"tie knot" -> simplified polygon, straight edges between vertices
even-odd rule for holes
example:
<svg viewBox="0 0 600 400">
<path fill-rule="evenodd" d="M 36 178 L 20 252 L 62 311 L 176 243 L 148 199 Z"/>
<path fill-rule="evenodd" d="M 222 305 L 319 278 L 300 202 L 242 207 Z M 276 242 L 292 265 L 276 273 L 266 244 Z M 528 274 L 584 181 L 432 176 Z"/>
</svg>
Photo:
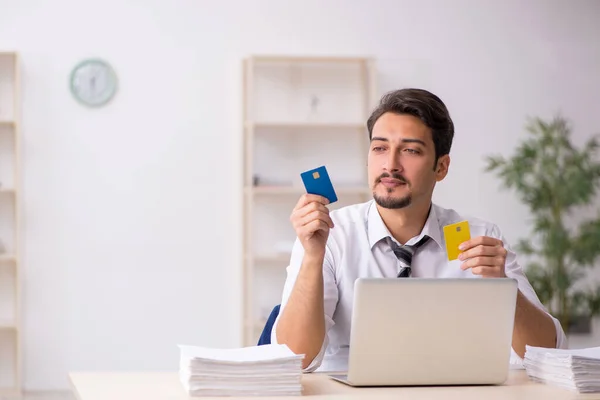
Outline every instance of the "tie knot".
<svg viewBox="0 0 600 400">
<path fill-rule="evenodd" d="M 395 242 L 390 239 L 392 238 L 389 238 L 391 245 L 391 246 L 395 253 L 398 250 L 405 250 L 411 252 L 413 255 L 416 250 L 417 250 L 424 245 L 429 241 L 430 237 L 426 235 L 424 235 L 417 243 L 410 245 L 399 245 Z"/>
<path fill-rule="evenodd" d="M 426 243 L 431 238 L 425 234 L 418 242 L 412 245 L 406 245 L 400 246 L 392 241 L 392 249 L 401 264 L 401 268 L 398 277 L 406 277 L 410 276 L 411 270 L 411 265 L 413 257 L 416 251 Z"/>
</svg>

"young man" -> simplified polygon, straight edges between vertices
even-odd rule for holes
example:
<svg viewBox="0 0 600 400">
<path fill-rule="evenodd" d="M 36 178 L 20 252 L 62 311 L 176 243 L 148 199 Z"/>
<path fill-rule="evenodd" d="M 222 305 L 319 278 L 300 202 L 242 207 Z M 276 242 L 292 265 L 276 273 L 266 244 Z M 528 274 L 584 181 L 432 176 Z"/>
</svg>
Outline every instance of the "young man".
<svg viewBox="0 0 600 400">
<path fill-rule="evenodd" d="M 525 344 L 544 347 L 565 347 L 565 335 L 557 319 L 548 314 L 540 302 L 518 263 L 515 254 L 505 242 L 501 231 L 496 225 L 474 218 L 470 218 L 431 203 L 435 184 L 444 179 L 448 172 L 450 161 L 449 154 L 454 134 L 454 126 L 445 105 L 436 95 L 420 89 L 403 89 L 386 94 L 368 120 L 367 125 L 371 142 L 368 157 L 368 177 L 374 200 L 330 212 L 323 197 L 307 194 L 300 198 L 290 217 L 297 235 L 284 288 L 280 312 L 272 331 L 272 343 L 286 343 L 294 353 L 306 355 L 303 367 L 308 372 L 316 370 L 342 371 L 347 369 L 354 282 L 358 277 L 478 277 L 482 278 L 509 277 L 517 279 L 519 287 L 512 343 L 513 356 L 524 357 Z M 451 262 L 447 261 L 442 226 L 466 219 L 469 223 L 472 239 L 465 243 L 460 259 Z"/>
</svg>

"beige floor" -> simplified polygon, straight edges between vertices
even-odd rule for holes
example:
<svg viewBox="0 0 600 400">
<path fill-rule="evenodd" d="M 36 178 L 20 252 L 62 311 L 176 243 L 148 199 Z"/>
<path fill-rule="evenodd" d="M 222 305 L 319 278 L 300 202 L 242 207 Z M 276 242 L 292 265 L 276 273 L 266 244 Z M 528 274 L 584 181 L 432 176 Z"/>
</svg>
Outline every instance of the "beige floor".
<svg viewBox="0 0 600 400">
<path fill-rule="evenodd" d="M 58 391 L 54 392 L 26 392 L 21 396 L 14 396 L 0 395 L 0 400 L 76 400 L 75 396 L 70 392 L 66 391 Z"/>
</svg>

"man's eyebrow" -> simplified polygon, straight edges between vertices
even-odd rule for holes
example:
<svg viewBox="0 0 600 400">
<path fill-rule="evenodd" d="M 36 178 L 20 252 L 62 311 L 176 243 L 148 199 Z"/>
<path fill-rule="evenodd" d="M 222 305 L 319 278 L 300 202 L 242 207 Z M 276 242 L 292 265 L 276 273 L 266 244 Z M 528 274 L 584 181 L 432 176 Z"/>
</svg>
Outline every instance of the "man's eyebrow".
<svg viewBox="0 0 600 400">
<path fill-rule="evenodd" d="M 413 138 L 406 138 L 401 140 L 404 143 L 416 143 L 420 144 L 425 147 L 426 147 L 426 143 L 422 140 Z M 390 141 L 386 138 L 380 137 L 372 137 L 371 142 L 374 141 L 379 141 L 388 142 Z"/>
<path fill-rule="evenodd" d="M 422 145 L 426 147 L 426 143 L 422 140 L 418 139 L 414 139 L 408 138 L 406 139 L 402 139 L 402 142 L 405 143 L 417 143 Z"/>
</svg>

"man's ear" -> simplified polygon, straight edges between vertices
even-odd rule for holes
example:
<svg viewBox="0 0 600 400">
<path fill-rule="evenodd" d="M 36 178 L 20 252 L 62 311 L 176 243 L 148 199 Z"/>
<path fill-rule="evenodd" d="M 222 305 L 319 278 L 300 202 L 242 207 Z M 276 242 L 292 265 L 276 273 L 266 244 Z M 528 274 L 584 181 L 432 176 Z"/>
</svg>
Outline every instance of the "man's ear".
<svg viewBox="0 0 600 400">
<path fill-rule="evenodd" d="M 450 156 L 446 154 L 438 158 L 436 169 L 435 171 L 436 179 L 438 182 L 443 180 L 446 176 L 448 172 L 450 163 Z"/>
</svg>

